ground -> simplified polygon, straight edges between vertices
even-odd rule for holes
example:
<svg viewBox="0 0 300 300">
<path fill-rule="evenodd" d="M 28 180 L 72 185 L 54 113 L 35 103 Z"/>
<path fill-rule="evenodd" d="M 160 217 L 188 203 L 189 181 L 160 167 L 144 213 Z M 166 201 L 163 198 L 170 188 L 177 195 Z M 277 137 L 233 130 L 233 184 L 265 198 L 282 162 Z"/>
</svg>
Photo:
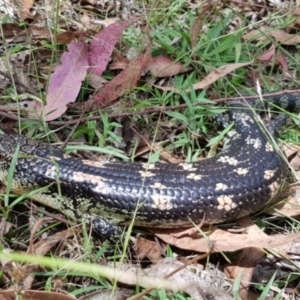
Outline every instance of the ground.
<svg viewBox="0 0 300 300">
<path fill-rule="evenodd" d="M 225 112 L 227 98 L 276 93 L 299 89 L 299 39 L 300 9 L 298 1 L 88 1 L 79 2 L 6 1 L 1 8 L 1 50 L 0 73 L 1 78 L 0 129 L 5 134 L 20 133 L 34 139 L 58 146 L 74 156 L 101 165 L 103 160 L 132 160 L 148 162 L 163 161 L 169 163 L 191 162 L 211 156 L 220 149 L 227 131 L 216 127 L 213 116 Z M 116 246 L 101 240 L 80 220 L 67 219 L 61 213 L 30 200 L 33 194 L 15 195 L 3 184 L 0 196 L 1 230 L 1 258 L 0 299 L 31 299 L 35 298 L 87 299 L 93 296 L 97 299 L 213 299 L 297 299 L 299 282 L 298 247 L 299 238 L 297 175 L 299 164 L 297 157 L 299 141 L 299 118 L 293 113 L 291 120 L 279 133 L 279 140 L 293 168 L 279 205 L 256 215 L 229 224 L 200 229 L 202 236 L 174 238 L 175 231 L 156 231 L 131 227 Z"/>
</svg>

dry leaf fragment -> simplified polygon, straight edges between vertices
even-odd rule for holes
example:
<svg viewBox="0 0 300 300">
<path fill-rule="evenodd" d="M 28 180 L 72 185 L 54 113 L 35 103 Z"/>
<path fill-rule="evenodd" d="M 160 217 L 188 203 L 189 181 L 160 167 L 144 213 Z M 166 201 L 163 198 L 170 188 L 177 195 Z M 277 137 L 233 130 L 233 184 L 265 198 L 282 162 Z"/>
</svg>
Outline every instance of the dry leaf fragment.
<svg viewBox="0 0 300 300">
<path fill-rule="evenodd" d="M 78 31 L 70 32 L 72 31 L 67 31 L 62 33 L 61 33 L 57 35 L 56 39 L 57 43 L 65 44 L 69 44 L 72 40 L 79 38 L 77 39 L 83 39 L 87 34 L 87 32 L 83 31 Z"/>
<path fill-rule="evenodd" d="M 241 281 L 239 292 L 240 296 L 244 299 L 249 299 L 249 288 L 254 270 L 257 263 L 266 253 L 260 249 L 251 247 L 245 249 L 240 253 L 235 261 L 225 267 L 224 271 L 227 277 L 234 280 L 240 277 Z"/>
<path fill-rule="evenodd" d="M 76 299 L 74 296 L 55 292 L 51 292 L 34 290 L 27 290 L 23 292 L 22 293 L 22 298 L 20 299 L 27 300 L 42 300 L 40 299 L 47 300 L 54 300 L 52 299 L 59 300 L 72 300 Z M 9 290 L 5 290 L 7 291 L 0 291 L 0 300 L 13 300 L 17 299 L 15 291 Z"/>
<path fill-rule="evenodd" d="M 192 69 L 191 67 L 186 67 L 182 64 L 177 62 L 172 61 L 169 57 L 161 55 L 159 56 L 153 57 L 147 65 L 144 72 L 147 73 L 149 70 L 153 76 L 158 78 L 165 77 L 169 77 L 182 73 L 186 72 Z"/>
<path fill-rule="evenodd" d="M 204 3 L 202 9 L 196 18 L 194 22 L 190 31 L 190 35 L 192 50 L 194 50 L 196 46 L 199 33 L 202 29 L 202 21 L 207 13 L 212 7 L 212 4 L 210 3 Z"/>
<path fill-rule="evenodd" d="M 3 38 L 8 42 L 12 39 L 21 34 L 24 30 L 23 28 L 22 28 L 18 25 L 14 23 L 4 23 L 6 24 L 1 24 L 2 30 L 1 39 L 1 43 Z"/>
<path fill-rule="evenodd" d="M 155 230 L 154 234 L 166 243 L 177 247 L 181 249 L 200 252 L 206 252 L 210 247 L 212 252 L 223 252 L 221 251 L 231 252 L 250 247 L 264 248 L 273 247 L 278 247 L 300 237 L 300 232 L 289 235 L 283 235 L 269 236 L 263 233 L 256 225 L 252 224 L 244 228 L 244 233 L 232 233 L 218 228 L 214 226 L 210 228 L 210 233 L 204 238 L 200 236 L 184 237 L 177 239 L 169 233 L 164 233 L 167 231 L 159 230 Z"/>
<path fill-rule="evenodd" d="M 127 273 L 127 278 L 122 278 L 127 281 L 119 281 L 126 284 L 136 285 L 138 283 L 129 279 L 137 276 L 141 282 L 145 278 L 149 278 L 154 277 L 163 281 L 167 278 L 170 283 L 170 287 L 173 285 L 172 291 L 179 290 L 184 291 L 192 297 L 192 299 L 199 300 L 210 298 L 213 296 L 213 299 L 218 300 L 233 299 L 231 292 L 225 288 L 231 285 L 226 283 L 224 277 L 220 271 L 216 269 L 212 270 L 204 271 L 196 266 L 191 267 L 194 272 L 189 271 L 189 266 L 187 267 L 181 262 L 171 258 L 165 258 L 158 263 L 145 270 L 141 270 L 133 265 L 119 264 L 113 263 L 114 268 L 120 269 Z M 153 288 L 158 286 L 152 285 Z"/>
<path fill-rule="evenodd" d="M 244 63 L 237 63 L 225 65 L 218 68 L 209 73 L 204 79 L 197 83 L 193 84 L 193 90 L 196 90 L 208 88 L 211 84 L 217 81 L 218 79 L 223 77 L 237 69 L 251 64 L 253 62 L 248 62 Z M 172 87 L 166 87 L 155 85 L 154 86 L 162 90 L 167 91 L 172 91 L 177 93 L 181 92 L 176 88 Z M 189 88 L 184 91 L 189 92 L 191 91 Z"/>
<path fill-rule="evenodd" d="M 8 222 L 3 218 L 1 218 L 0 223 L 0 236 L 2 236 L 8 233 L 11 228 L 15 227 L 13 223 L 9 222 Z"/>
<path fill-rule="evenodd" d="M 279 216 L 285 216 L 294 217 L 300 215 L 300 188 L 294 188 L 294 191 L 286 200 L 282 201 L 267 211 L 268 214 Z"/>
<path fill-rule="evenodd" d="M 276 42 L 285 45 L 296 45 L 300 43 L 300 36 L 296 34 L 289 34 L 282 30 L 277 29 L 273 29 L 267 28 L 266 27 L 259 30 L 253 30 L 243 36 L 244 40 L 252 40 L 264 42 L 268 41 L 272 42 L 272 39 L 268 38 L 269 36 L 273 37 Z"/>
<path fill-rule="evenodd" d="M 162 255 L 165 253 L 166 249 L 166 245 L 162 246 L 157 242 L 146 239 L 139 236 L 138 236 L 135 243 L 135 248 L 139 259 L 142 260 L 146 257 L 153 263 L 156 263 L 162 259 Z"/>
<path fill-rule="evenodd" d="M 92 101 L 102 107 L 104 107 L 111 102 L 115 100 L 129 90 L 137 85 L 137 83 L 141 76 L 144 70 L 146 65 L 147 65 L 151 58 L 150 54 L 147 49 L 146 52 L 142 54 L 137 58 L 133 60 L 129 63 L 128 68 L 124 70 L 106 85 L 103 90 L 95 95 Z"/>
<path fill-rule="evenodd" d="M 29 19 L 33 19 L 33 17 L 30 11 L 34 3 L 34 0 L 23 0 L 19 2 L 17 8 L 17 13 L 19 17 L 19 21 L 23 22 L 24 20 Z"/>
</svg>

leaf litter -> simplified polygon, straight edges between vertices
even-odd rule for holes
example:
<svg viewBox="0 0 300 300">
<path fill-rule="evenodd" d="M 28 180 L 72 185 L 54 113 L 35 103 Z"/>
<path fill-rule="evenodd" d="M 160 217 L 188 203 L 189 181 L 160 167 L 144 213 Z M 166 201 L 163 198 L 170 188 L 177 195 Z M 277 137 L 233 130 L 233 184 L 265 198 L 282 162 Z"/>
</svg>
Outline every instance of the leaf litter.
<svg viewBox="0 0 300 300">
<path fill-rule="evenodd" d="M 208 253 L 242 251 L 237 260 L 232 262 L 233 269 L 227 267 L 225 271 L 234 279 L 238 278 L 241 271 L 245 272 L 244 264 L 249 268 L 242 280 L 249 282 L 251 273 L 256 263 L 264 253 L 260 249 L 276 248 L 279 252 L 299 240 L 299 234 L 295 233 L 287 235 L 267 235 L 249 220 L 242 224 L 240 232 L 231 232 L 212 225 L 206 232 L 203 227 L 199 230 L 204 232 L 204 237 L 194 236 L 177 239 L 170 233 L 155 233 L 165 244 L 160 245 L 147 239 L 142 243 L 140 237 L 136 243 L 141 259 L 148 257 L 157 264 L 147 270 L 149 276 L 167 277 L 170 272 L 182 267 L 182 263 L 176 260 L 163 258 L 167 244 L 189 251 Z M 42 108 L 45 121 L 54 120 L 62 116 L 66 112 L 68 105 L 76 100 L 88 72 L 92 72 L 101 79 L 103 72 L 107 70 L 115 48 L 123 32 L 129 25 L 131 21 L 124 21 L 120 23 L 110 20 L 111 24 L 100 32 L 94 35 L 90 44 L 86 43 L 83 31 L 65 33 L 57 36 L 59 43 L 69 43 L 67 52 L 62 55 L 60 65 L 56 67 L 50 78 L 46 105 Z M 105 107 L 138 86 L 139 81 L 149 70 L 154 77 L 170 77 L 194 69 L 190 66 L 185 66 L 165 55 L 152 57 L 149 43 L 141 54 L 122 65 L 123 71 L 117 75 L 89 100 L 92 105 L 96 104 L 101 107 Z M 204 291 L 208 291 L 221 299 L 232 299 L 230 294 L 213 287 L 213 282 L 203 281 L 209 285 L 203 288 L 200 278 L 183 268 L 173 279 L 177 287 L 184 285 L 182 289 L 195 299 L 202 299 Z M 197 90 L 207 89 L 220 79 L 225 77 L 240 68 L 253 65 L 253 61 L 223 65 L 213 70 L 201 80 L 193 84 L 192 89 Z M 299 43 L 298 36 L 279 30 L 266 30 L 268 36 L 285 45 L 294 45 Z M 283 72 L 287 72 L 288 63 L 285 57 L 277 54 L 273 47 L 257 59 L 263 62 L 268 62 L 274 59 L 281 67 Z M 13 23 L 5 27 L 7 32 L 4 36 L 15 41 L 27 41 L 26 36 L 20 28 L 14 28 Z M 44 255 L 53 248 L 56 243 L 65 240 L 65 233 L 61 232 L 61 237 L 57 239 L 49 238 L 38 248 L 37 244 L 31 246 L 41 250 L 40 255 Z M 206 12 L 204 8 L 193 25 L 191 42 L 194 48 L 197 43 L 197 35 L 201 30 L 203 17 Z M 21 21 L 32 18 L 31 9 L 34 2 L 26 0 L 17 12 Z M 34 39 L 47 39 L 50 35 L 48 29 L 30 27 L 29 31 Z M 299 197 L 296 190 L 296 196 L 287 204 L 293 206 L 285 210 L 281 208 L 284 214 L 294 217 L 293 205 L 299 207 Z M 267 41 L 262 37 L 258 37 L 258 31 L 252 31 L 243 37 L 246 41 L 250 39 L 262 42 Z M 165 86 L 154 85 L 160 90 L 178 92 L 176 86 Z M 29 289 L 24 295 L 36 296 Z M 243 285 L 247 291 L 244 297 L 248 296 L 249 285 Z M 59 298 L 61 294 L 50 293 L 54 297 Z M 47 297 L 47 296 L 40 293 L 38 297 Z M 92 27 L 90 18 L 87 23 Z M 124 263 L 122 267 L 130 268 Z M 183 278 L 186 272 L 187 281 Z M 1 110 L 9 108 L 1 106 Z M 80 38 L 75 43 L 74 38 Z M 140 270 L 133 269 L 135 273 Z M 136 285 L 137 281 L 130 283 Z M 246 257 L 249 261 L 245 264 Z M 185 91 L 190 92 L 191 88 Z M 1 298 L 5 294 L 0 294 Z"/>
</svg>

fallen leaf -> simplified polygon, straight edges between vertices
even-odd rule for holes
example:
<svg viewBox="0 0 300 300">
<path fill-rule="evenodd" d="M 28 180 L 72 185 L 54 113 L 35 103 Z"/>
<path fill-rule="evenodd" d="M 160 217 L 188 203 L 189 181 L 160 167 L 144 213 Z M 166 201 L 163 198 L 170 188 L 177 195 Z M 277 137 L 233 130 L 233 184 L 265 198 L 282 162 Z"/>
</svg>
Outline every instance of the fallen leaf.
<svg viewBox="0 0 300 300">
<path fill-rule="evenodd" d="M 297 155 L 298 152 L 300 152 L 300 146 L 293 144 L 285 142 L 282 142 L 281 145 L 281 147 L 285 155 L 289 160 L 296 155 Z"/>
<path fill-rule="evenodd" d="M 101 32 L 94 36 L 94 37 L 90 44 L 88 56 L 89 61 L 90 65 L 89 71 L 97 75 L 102 75 L 103 71 L 106 70 L 107 65 L 110 59 L 115 46 L 124 30 L 129 26 L 130 22 L 128 21 L 124 21 L 121 23 L 115 23 L 110 25 L 102 30 Z"/>
<path fill-rule="evenodd" d="M 259 260 L 265 255 L 264 251 L 260 249 L 252 247 L 248 247 L 250 248 L 243 249 L 241 253 L 239 253 L 237 259 L 229 265 L 228 265 L 223 269 L 227 277 L 234 280 L 239 278 L 240 281 L 239 294 L 243 299 L 249 299 L 249 288 L 251 283 L 251 279 L 256 265 Z"/>
<path fill-rule="evenodd" d="M 259 57 L 258 58 L 259 61 L 266 62 L 271 62 L 275 63 L 280 66 L 281 70 L 282 70 L 285 77 L 291 78 L 292 76 L 289 71 L 288 68 L 287 61 L 284 55 L 279 51 L 276 56 L 276 53 L 274 44 L 272 44 L 268 51 L 264 54 Z"/>
<path fill-rule="evenodd" d="M 78 233 L 76 229 L 69 228 L 69 229 L 61 231 L 47 237 L 47 239 L 40 240 L 40 241 L 34 244 L 34 254 L 38 256 L 43 256 L 47 254 L 54 246 L 61 242 L 65 241 L 69 238 L 74 236 L 74 235 Z"/>
<path fill-rule="evenodd" d="M 177 62 L 172 61 L 171 59 L 165 56 L 160 55 L 156 57 L 152 58 L 145 68 L 144 72 L 147 73 L 149 70 L 153 76 L 158 78 L 165 77 L 170 77 L 175 75 L 178 74 L 186 72 L 192 69 L 191 67 L 186 67 L 182 64 Z"/>
<path fill-rule="evenodd" d="M 134 87 L 135 87 L 142 74 L 144 70 L 146 65 L 147 65 L 151 58 L 148 48 L 145 53 L 141 54 L 139 57 L 133 60 L 129 63 L 128 68 L 124 70 L 107 84 L 105 86 L 102 91 L 96 94 L 93 99 L 91 99 L 92 102 L 101 106 L 104 107 L 111 102 L 115 100 L 126 92 L 130 91 Z M 149 46 L 146 47 L 149 48 Z"/>
<path fill-rule="evenodd" d="M 17 11 L 19 17 L 19 21 L 23 22 L 24 20 L 29 19 L 33 19 L 33 17 L 31 13 L 31 9 L 34 3 L 34 0 L 23 0 L 17 3 L 20 4 L 16 7 L 18 8 Z"/>
<path fill-rule="evenodd" d="M 161 230 L 154 230 L 155 235 L 161 239 L 166 243 L 177 247 L 181 249 L 200 252 L 207 252 L 207 249 L 211 249 L 212 252 L 232 252 L 249 247 L 266 248 L 280 246 L 300 237 L 300 232 L 288 235 L 283 235 L 269 236 L 263 233 L 256 225 L 252 224 L 244 228 L 244 232 L 240 233 L 233 233 L 220 229 L 215 226 L 212 226 L 209 233 L 205 237 L 197 236 L 191 236 L 179 238 L 176 238 L 168 232 Z M 173 235 L 176 232 L 172 232 Z"/>
<path fill-rule="evenodd" d="M 3 23 L 5 24 L 1 24 L 1 29 L 2 31 L 1 38 L 0 40 L 3 41 L 3 37 L 6 41 L 6 42 L 10 42 L 11 40 L 11 39 L 15 38 L 15 37 L 20 35 L 24 30 L 23 28 L 22 28 L 18 25 L 14 23 Z M 25 36 L 24 38 L 23 42 L 25 40 Z"/>
<path fill-rule="evenodd" d="M 288 198 L 278 203 L 276 206 L 269 209 L 267 211 L 268 214 L 279 216 L 285 216 L 294 217 L 300 215 L 300 188 L 295 187 L 293 192 L 292 195 L 289 195 Z"/>
<path fill-rule="evenodd" d="M 32 26 L 31 24 L 28 30 L 30 37 L 36 39 L 50 39 L 52 42 L 51 37 L 52 39 L 52 33 L 50 29 L 46 27 L 41 27 L 37 25 L 33 24 Z M 25 29 L 25 33 L 27 37 L 28 35 L 28 34 Z"/>
<path fill-rule="evenodd" d="M 80 90 L 82 82 L 86 76 L 88 67 L 87 52 L 87 45 L 80 41 L 76 42 L 72 41 L 68 46 L 68 52 L 63 53 L 61 60 L 62 64 L 55 68 L 55 72 L 51 75 L 46 102 L 43 112 L 46 121 L 54 120 L 61 116 L 67 109 L 67 104 L 71 103 L 75 101 Z"/>
<path fill-rule="evenodd" d="M 143 260 L 146 256 L 152 263 L 156 263 L 162 259 L 162 255 L 165 254 L 166 249 L 166 245 L 162 246 L 157 242 L 146 239 L 139 236 L 138 236 L 135 243 L 135 249 L 139 260 Z"/>
<path fill-rule="evenodd" d="M 243 36 L 244 41 L 245 40 L 253 40 L 263 42 L 269 41 L 271 42 L 270 36 L 273 37 L 276 42 L 285 45 L 296 45 L 300 43 L 300 36 L 297 34 L 289 34 L 287 33 L 283 30 L 276 29 L 272 29 L 264 27 L 259 30 L 253 30 Z"/>
<path fill-rule="evenodd" d="M 136 276 L 142 281 L 145 278 L 149 278 L 154 277 L 162 281 L 167 279 L 173 286 L 173 290 L 179 290 L 184 291 L 196 300 L 211 298 L 218 300 L 233 299 L 230 291 L 226 290 L 226 286 L 230 286 L 224 278 L 223 273 L 216 269 L 203 271 L 203 269 L 194 265 L 190 267 L 175 259 L 169 258 L 165 258 L 155 265 L 152 266 L 147 269 L 141 270 L 134 265 L 115 263 L 113 263 L 113 267 L 126 272 L 128 279 L 124 277 L 125 281 L 118 281 L 126 284 L 135 285 L 139 282 L 131 281 L 130 279 Z M 154 285 L 152 285 L 153 290 Z"/>
<path fill-rule="evenodd" d="M 54 292 L 41 291 L 37 290 L 25 290 L 27 291 L 22 291 L 21 295 L 21 299 L 26 300 L 42 300 L 40 299 L 47 300 L 54 300 L 52 299 L 59 300 L 72 300 L 76 299 L 75 297 L 70 294 L 66 294 Z M 16 297 L 16 292 L 12 290 L 10 290 L 2 291 L 4 290 L 0 291 L 0 300 L 12 300 L 19 299 L 19 297 Z"/>
<path fill-rule="evenodd" d="M 192 50 L 196 50 L 195 49 L 197 43 L 197 40 L 199 33 L 202 29 L 202 22 L 204 18 L 205 18 L 208 11 L 212 8 L 212 4 L 210 3 L 204 3 L 202 9 L 194 21 L 192 25 L 192 27 L 190 31 L 190 38 L 191 42 Z"/>
<path fill-rule="evenodd" d="M 100 76 L 96 75 L 92 73 L 90 75 L 89 73 L 88 79 L 89 85 L 95 89 L 95 91 L 99 91 L 100 89 L 104 87 L 105 83 L 106 85 L 108 81 L 104 78 Z"/>
<path fill-rule="evenodd" d="M 290 166 L 294 169 L 292 170 L 299 171 L 300 169 L 300 154 L 298 151 L 297 153 L 294 157 L 290 162 L 290 164 L 289 162 Z"/>
<path fill-rule="evenodd" d="M 78 38 L 79 39 L 85 38 L 84 37 L 88 34 L 84 31 L 78 31 L 70 32 L 72 31 L 67 31 L 62 33 L 61 33 L 56 36 L 56 39 L 57 43 L 66 44 L 68 44 L 73 40 Z"/>
<path fill-rule="evenodd" d="M 0 236 L 2 236 L 8 233 L 11 228 L 15 227 L 13 223 L 9 222 L 8 222 L 3 218 L 1 218 L 0 223 Z"/>
<path fill-rule="evenodd" d="M 203 80 L 197 83 L 193 84 L 193 90 L 196 90 L 208 88 L 211 84 L 215 82 L 220 78 L 225 76 L 235 70 L 241 67 L 247 66 L 253 63 L 251 62 L 247 62 L 245 63 L 237 63 L 225 65 L 218 68 L 209 73 Z M 174 91 L 172 92 L 180 93 L 180 92 L 177 88 L 173 87 L 162 87 L 164 86 L 152 85 L 160 89 L 166 91 Z M 188 88 L 184 91 L 189 92 L 192 90 Z"/>
<path fill-rule="evenodd" d="M 270 48 L 267 51 L 267 52 L 257 58 L 259 61 L 263 61 L 263 62 L 267 61 L 268 62 L 272 60 L 275 54 L 275 49 L 276 49 L 273 43 Z"/>
</svg>

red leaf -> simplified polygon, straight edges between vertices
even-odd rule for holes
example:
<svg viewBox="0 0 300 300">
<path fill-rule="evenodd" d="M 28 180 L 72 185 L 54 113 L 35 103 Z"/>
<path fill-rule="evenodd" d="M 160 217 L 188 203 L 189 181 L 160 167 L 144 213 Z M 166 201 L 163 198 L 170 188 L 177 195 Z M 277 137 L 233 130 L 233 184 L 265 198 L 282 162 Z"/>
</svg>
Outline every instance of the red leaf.
<svg viewBox="0 0 300 300">
<path fill-rule="evenodd" d="M 121 23 L 115 23 L 105 28 L 99 33 L 94 37 L 90 44 L 90 48 L 88 56 L 89 56 L 89 60 L 90 66 L 89 71 L 97 75 L 101 75 L 106 68 L 109 61 L 115 45 L 119 39 L 124 30 L 127 28 L 130 23 L 129 21 L 125 21 Z"/>
<path fill-rule="evenodd" d="M 51 75 L 46 102 L 43 113 L 46 121 L 51 121 L 61 116 L 67 109 L 67 104 L 75 101 L 81 87 L 82 82 L 86 76 L 88 67 L 87 50 L 87 45 L 83 42 L 79 41 L 77 42 L 71 42 L 68 46 L 68 52 L 63 53 L 61 60 L 62 64 L 55 68 L 55 72 Z"/>
<path fill-rule="evenodd" d="M 96 103 L 102 107 L 113 101 L 122 95 L 127 91 L 136 86 L 138 81 L 142 74 L 146 66 L 149 62 L 151 58 L 149 51 L 146 51 L 146 53 L 142 54 L 137 58 L 133 60 L 129 63 L 128 68 L 124 70 L 111 81 L 107 84 L 101 92 L 97 93 L 93 99 L 93 102 Z"/>
</svg>

